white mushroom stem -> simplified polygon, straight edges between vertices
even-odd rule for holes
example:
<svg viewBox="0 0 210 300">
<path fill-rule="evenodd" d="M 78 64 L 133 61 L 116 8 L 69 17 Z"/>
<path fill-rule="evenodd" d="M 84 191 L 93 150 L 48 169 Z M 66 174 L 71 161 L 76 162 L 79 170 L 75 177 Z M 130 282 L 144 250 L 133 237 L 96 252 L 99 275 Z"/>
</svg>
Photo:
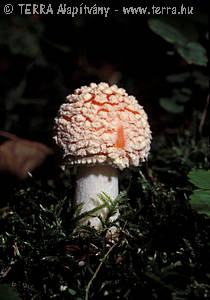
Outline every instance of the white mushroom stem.
<svg viewBox="0 0 210 300">
<path fill-rule="evenodd" d="M 83 213 L 93 209 L 103 204 L 103 201 L 99 198 L 97 194 L 104 192 L 113 200 L 117 197 L 119 192 L 118 181 L 118 173 L 117 169 L 110 166 L 102 165 L 90 167 L 86 166 L 82 166 L 78 167 L 77 179 L 76 184 L 75 201 L 77 205 L 83 204 L 82 206 L 81 213 Z M 97 229 L 101 228 L 101 222 L 98 217 L 88 217 L 82 220 L 82 224 L 89 225 Z M 93 215 L 100 215 L 104 219 L 106 218 L 108 210 L 107 208 L 103 208 L 99 210 Z M 119 213 L 118 212 L 112 216 L 112 220 L 114 220 L 118 217 Z"/>
</svg>

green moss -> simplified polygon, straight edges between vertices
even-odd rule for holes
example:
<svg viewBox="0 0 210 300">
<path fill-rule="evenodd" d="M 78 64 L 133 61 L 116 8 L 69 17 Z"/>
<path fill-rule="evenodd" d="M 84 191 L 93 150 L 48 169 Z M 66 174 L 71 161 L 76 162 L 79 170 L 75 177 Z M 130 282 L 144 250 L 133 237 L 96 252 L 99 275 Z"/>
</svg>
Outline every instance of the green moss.
<svg viewBox="0 0 210 300">
<path fill-rule="evenodd" d="M 77 219 L 73 218 L 74 210 L 65 190 L 63 194 L 58 191 L 57 182 L 44 182 L 40 183 L 38 179 L 30 178 L 23 188 L 17 190 L 14 195 L 13 203 L 6 208 L 1 210 L 0 228 L 0 257 L 1 283 L 13 283 L 23 299 L 137 299 L 143 294 L 142 299 L 200 299 L 210 296 L 209 278 L 210 274 L 209 263 L 206 259 L 210 253 L 209 241 L 210 219 L 205 215 L 200 215 L 191 209 L 188 200 L 193 188 L 186 177 L 193 165 L 207 168 L 207 159 L 206 154 L 207 144 L 205 139 L 199 140 L 196 144 L 188 132 L 181 135 L 169 135 L 156 138 L 154 142 L 150 161 L 140 169 L 134 170 L 121 175 L 121 189 L 124 189 L 123 200 L 119 197 L 113 206 L 109 204 L 109 199 L 104 195 L 104 203 L 110 205 L 110 216 L 119 203 L 121 215 L 119 221 L 118 236 L 116 240 L 106 238 L 107 229 L 111 226 L 108 218 L 100 232 L 83 226 L 79 226 Z M 65 174 L 66 178 L 70 180 L 71 175 Z"/>
</svg>

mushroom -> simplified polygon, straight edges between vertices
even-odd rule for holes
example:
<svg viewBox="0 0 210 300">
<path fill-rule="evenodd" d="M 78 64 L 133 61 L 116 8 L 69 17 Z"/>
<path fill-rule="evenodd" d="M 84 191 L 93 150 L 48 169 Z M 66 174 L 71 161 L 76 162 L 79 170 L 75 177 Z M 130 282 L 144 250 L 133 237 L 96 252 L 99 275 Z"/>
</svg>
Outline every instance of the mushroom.
<svg viewBox="0 0 210 300">
<path fill-rule="evenodd" d="M 62 167 L 78 166 L 76 185 L 75 200 L 76 205 L 82 204 L 81 212 L 83 213 L 103 204 L 98 194 L 104 191 L 113 201 L 119 193 L 118 182 L 118 169 L 122 170 L 131 166 L 138 166 L 147 159 L 149 153 L 151 140 L 151 133 L 146 114 L 142 106 L 140 106 L 134 96 L 129 96 L 123 88 L 118 88 L 116 84 L 110 86 L 106 83 L 102 82 L 98 84 L 92 83 L 88 86 L 83 86 L 75 90 L 73 94 L 66 97 L 67 101 L 61 105 L 57 116 L 55 119 L 55 134 L 54 138 L 55 142 L 62 152 Z M 104 219 L 107 214 L 107 208 L 103 208 L 96 212 L 95 216 L 87 217 L 84 219 L 82 224 L 89 225 L 97 229 L 101 229 L 101 220 L 96 216 L 100 215 Z M 119 215 L 119 211 L 112 217 L 112 221 L 116 220 Z"/>
</svg>

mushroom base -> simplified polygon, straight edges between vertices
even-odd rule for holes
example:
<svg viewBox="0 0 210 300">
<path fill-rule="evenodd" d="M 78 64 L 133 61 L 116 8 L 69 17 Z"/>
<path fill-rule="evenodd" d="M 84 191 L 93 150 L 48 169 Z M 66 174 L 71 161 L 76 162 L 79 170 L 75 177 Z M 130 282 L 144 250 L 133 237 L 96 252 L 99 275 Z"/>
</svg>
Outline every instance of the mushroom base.
<svg viewBox="0 0 210 300">
<path fill-rule="evenodd" d="M 109 166 L 101 165 L 103 166 L 96 166 L 92 167 L 82 166 L 78 167 L 77 176 L 75 198 L 76 205 L 84 204 L 82 206 L 81 213 L 91 210 L 103 204 L 103 201 L 96 195 L 104 192 L 113 200 L 117 197 L 119 192 L 118 181 L 118 172 L 116 168 Z M 102 226 L 100 219 L 97 216 L 101 215 L 102 219 L 106 218 L 108 211 L 106 207 L 95 212 L 94 215 L 97 217 L 89 217 L 82 219 L 81 223 L 84 225 L 89 225 L 99 230 Z M 118 218 L 119 212 L 118 212 L 113 216 L 111 218 L 112 221 Z"/>
</svg>

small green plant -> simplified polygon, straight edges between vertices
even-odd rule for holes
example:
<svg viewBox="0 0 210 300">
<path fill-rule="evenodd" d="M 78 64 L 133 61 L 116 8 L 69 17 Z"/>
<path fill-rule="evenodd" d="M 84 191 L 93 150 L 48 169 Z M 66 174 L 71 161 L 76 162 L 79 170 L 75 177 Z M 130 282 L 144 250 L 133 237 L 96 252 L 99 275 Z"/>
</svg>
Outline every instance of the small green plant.
<svg viewBox="0 0 210 300">
<path fill-rule="evenodd" d="M 80 220 L 89 216 L 97 216 L 97 212 L 106 207 L 108 210 L 105 220 L 104 221 L 100 215 L 98 215 L 98 217 L 102 224 L 103 228 L 108 228 L 113 225 L 111 220 L 110 219 L 113 215 L 117 213 L 118 209 L 120 209 L 124 207 L 123 202 L 124 201 L 126 196 L 126 192 L 121 192 L 113 201 L 106 193 L 102 192 L 104 193 L 98 194 L 98 196 L 103 203 L 95 208 L 84 213 L 81 213 L 81 210 L 82 206 L 79 206 L 76 212 L 75 220 L 73 220 L 77 223 Z"/>
<path fill-rule="evenodd" d="M 198 170 L 192 170 L 188 175 L 189 181 L 197 187 L 198 189 L 194 191 L 192 195 L 190 197 L 190 202 L 193 208 L 199 212 L 200 213 L 204 213 L 208 215 L 210 215 L 210 170 L 205 170 L 202 169 Z"/>
<path fill-rule="evenodd" d="M 208 61 L 207 52 L 204 46 L 202 46 L 199 40 L 198 26 L 196 18 L 189 21 L 188 19 L 173 18 L 164 17 L 160 18 L 149 18 L 148 23 L 149 28 L 156 34 L 160 36 L 164 40 L 169 43 L 172 50 L 170 55 L 179 55 L 180 62 L 182 61 L 183 65 L 187 64 L 193 66 L 187 72 L 182 68 L 180 68 L 181 72 L 174 74 L 169 74 L 166 78 L 167 83 L 171 84 L 172 90 L 170 94 L 162 96 L 159 100 L 160 106 L 166 111 L 173 114 L 180 114 L 184 113 L 185 109 L 192 100 L 193 93 L 190 87 L 190 82 L 194 81 L 194 85 L 198 88 L 204 89 L 208 89 L 208 78 L 205 73 L 205 69 Z"/>
<path fill-rule="evenodd" d="M 208 59 L 207 57 L 207 53 L 206 49 L 202 46 L 198 40 L 198 32 L 193 19 L 189 25 L 189 19 L 183 20 L 174 18 L 173 20 L 166 18 L 151 18 L 148 20 L 148 24 L 151 30 L 161 37 L 166 41 L 174 46 L 174 48 L 181 57 L 189 64 L 200 66 L 207 66 Z"/>
</svg>

